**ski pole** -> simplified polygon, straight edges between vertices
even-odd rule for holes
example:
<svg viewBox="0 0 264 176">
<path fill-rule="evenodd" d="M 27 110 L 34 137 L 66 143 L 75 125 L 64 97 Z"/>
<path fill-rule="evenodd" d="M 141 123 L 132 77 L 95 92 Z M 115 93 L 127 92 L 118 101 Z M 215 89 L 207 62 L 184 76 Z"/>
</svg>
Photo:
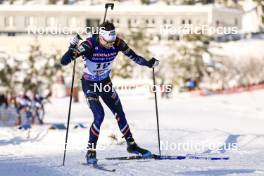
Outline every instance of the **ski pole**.
<svg viewBox="0 0 264 176">
<path fill-rule="evenodd" d="M 68 137 L 69 127 L 70 120 L 71 110 L 72 99 L 73 93 L 74 80 L 75 74 L 75 70 L 76 60 L 74 60 L 73 71 L 72 76 L 72 80 L 70 94 L 70 100 L 68 113 L 67 126 L 66 132 L 65 143 L 64 151 L 63 162 L 63 167 L 65 163 L 66 152 L 67 146 Z"/>
<path fill-rule="evenodd" d="M 160 157 L 161 155 L 160 139 L 159 125 L 159 121 L 158 108 L 157 98 L 156 87 L 155 72 L 154 66 L 152 69 L 153 83 L 154 87 L 153 91 L 154 89 L 155 101 L 155 107 L 156 113 L 157 127 L 158 141 L 159 153 Z"/>
<path fill-rule="evenodd" d="M 69 130 L 70 119 L 71 113 L 71 107 L 72 103 L 73 91 L 74 82 L 75 74 L 76 60 L 74 60 L 74 62 L 72 74 L 72 80 L 71 84 L 70 97 L 69 108 L 68 112 L 67 125 L 66 131 L 65 142 L 64 153 L 63 160 L 63 164 L 62 164 L 64 167 L 65 162 L 67 147 L 68 136 Z M 80 40 L 82 39 L 79 35 L 78 33 L 77 36 Z"/>
<path fill-rule="evenodd" d="M 105 11 L 103 21 L 104 23 L 106 18 L 108 7 L 110 7 L 112 11 L 114 7 L 114 3 L 106 3 L 105 6 Z"/>
</svg>

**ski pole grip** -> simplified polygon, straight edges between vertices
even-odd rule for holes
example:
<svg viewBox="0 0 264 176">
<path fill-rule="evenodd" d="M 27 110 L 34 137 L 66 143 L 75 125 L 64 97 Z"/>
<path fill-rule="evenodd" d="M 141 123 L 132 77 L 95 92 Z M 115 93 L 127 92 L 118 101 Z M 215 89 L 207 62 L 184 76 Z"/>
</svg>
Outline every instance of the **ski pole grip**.
<svg viewBox="0 0 264 176">
<path fill-rule="evenodd" d="M 106 10 L 109 6 L 110 7 L 112 11 L 114 7 L 114 3 L 106 3 L 105 6 Z"/>
</svg>

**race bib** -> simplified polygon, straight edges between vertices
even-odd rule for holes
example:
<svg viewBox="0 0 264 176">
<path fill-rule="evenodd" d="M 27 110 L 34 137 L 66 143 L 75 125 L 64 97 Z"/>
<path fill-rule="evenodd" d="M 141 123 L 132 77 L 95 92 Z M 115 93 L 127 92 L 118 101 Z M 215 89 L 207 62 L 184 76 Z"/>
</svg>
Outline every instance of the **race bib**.
<svg viewBox="0 0 264 176">
<path fill-rule="evenodd" d="M 113 59 L 112 61 L 104 62 L 93 62 L 87 59 L 84 64 L 85 65 L 85 69 L 84 72 L 90 75 L 95 76 L 100 76 L 106 74 L 104 73 L 109 73 L 111 71 L 112 67 Z"/>
</svg>

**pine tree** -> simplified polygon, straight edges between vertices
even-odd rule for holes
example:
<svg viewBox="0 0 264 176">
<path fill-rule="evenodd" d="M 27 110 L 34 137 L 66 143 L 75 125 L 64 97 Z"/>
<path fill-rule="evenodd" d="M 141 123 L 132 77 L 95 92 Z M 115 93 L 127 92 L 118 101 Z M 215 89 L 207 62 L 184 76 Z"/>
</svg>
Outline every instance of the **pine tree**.
<svg viewBox="0 0 264 176">
<path fill-rule="evenodd" d="M 14 86 L 15 86 L 17 82 L 16 80 L 15 73 L 20 70 L 18 62 L 14 58 L 7 55 L 3 56 L 1 56 L 0 59 L 1 68 L 0 71 L 0 82 L 3 87 L 7 88 L 8 92 L 9 93 L 13 94 L 14 92 Z"/>
<path fill-rule="evenodd" d="M 257 14 L 259 18 L 260 24 L 261 22 L 262 28 L 264 25 L 264 4 L 263 0 L 253 0 L 256 2 L 257 6 Z"/>
<path fill-rule="evenodd" d="M 176 75 L 173 80 L 173 84 L 184 86 L 187 81 L 191 79 L 196 81 L 199 84 L 202 80 L 204 77 L 208 76 L 207 67 L 208 66 L 204 64 L 203 59 L 203 54 L 204 52 L 208 52 L 208 45 L 209 37 L 204 35 L 186 35 L 181 43 L 177 48 L 178 53 L 176 57 L 172 58 L 172 60 L 170 64 L 173 69 L 173 74 Z"/>
<path fill-rule="evenodd" d="M 53 83 L 54 76 L 58 69 L 60 69 L 57 63 L 59 63 L 60 54 L 57 50 L 57 53 L 43 53 L 40 46 L 37 41 L 30 46 L 30 50 L 27 58 L 25 54 L 21 57 L 26 57 L 23 60 L 8 56 L 0 57 L 0 64 L 4 67 L 0 71 L 0 82 L 4 87 L 8 88 L 9 92 L 13 94 L 16 91 L 25 91 L 30 90 L 34 92 L 45 89 L 51 90 L 51 87 Z"/>
</svg>

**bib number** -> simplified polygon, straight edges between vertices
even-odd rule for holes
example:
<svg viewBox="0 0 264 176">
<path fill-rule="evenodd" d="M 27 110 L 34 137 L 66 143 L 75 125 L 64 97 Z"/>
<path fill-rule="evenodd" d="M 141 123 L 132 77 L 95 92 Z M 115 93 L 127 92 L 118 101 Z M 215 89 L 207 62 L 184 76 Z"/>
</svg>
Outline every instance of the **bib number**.
<svg viewBox="0 0 264 176">
<path fill-rule="evenodd" d="M 97 63 L 96 65 L 96 69 L 105 69 L 112 63 L 108 62 L 105 62 L 107 63 Z"/>
</svg>

